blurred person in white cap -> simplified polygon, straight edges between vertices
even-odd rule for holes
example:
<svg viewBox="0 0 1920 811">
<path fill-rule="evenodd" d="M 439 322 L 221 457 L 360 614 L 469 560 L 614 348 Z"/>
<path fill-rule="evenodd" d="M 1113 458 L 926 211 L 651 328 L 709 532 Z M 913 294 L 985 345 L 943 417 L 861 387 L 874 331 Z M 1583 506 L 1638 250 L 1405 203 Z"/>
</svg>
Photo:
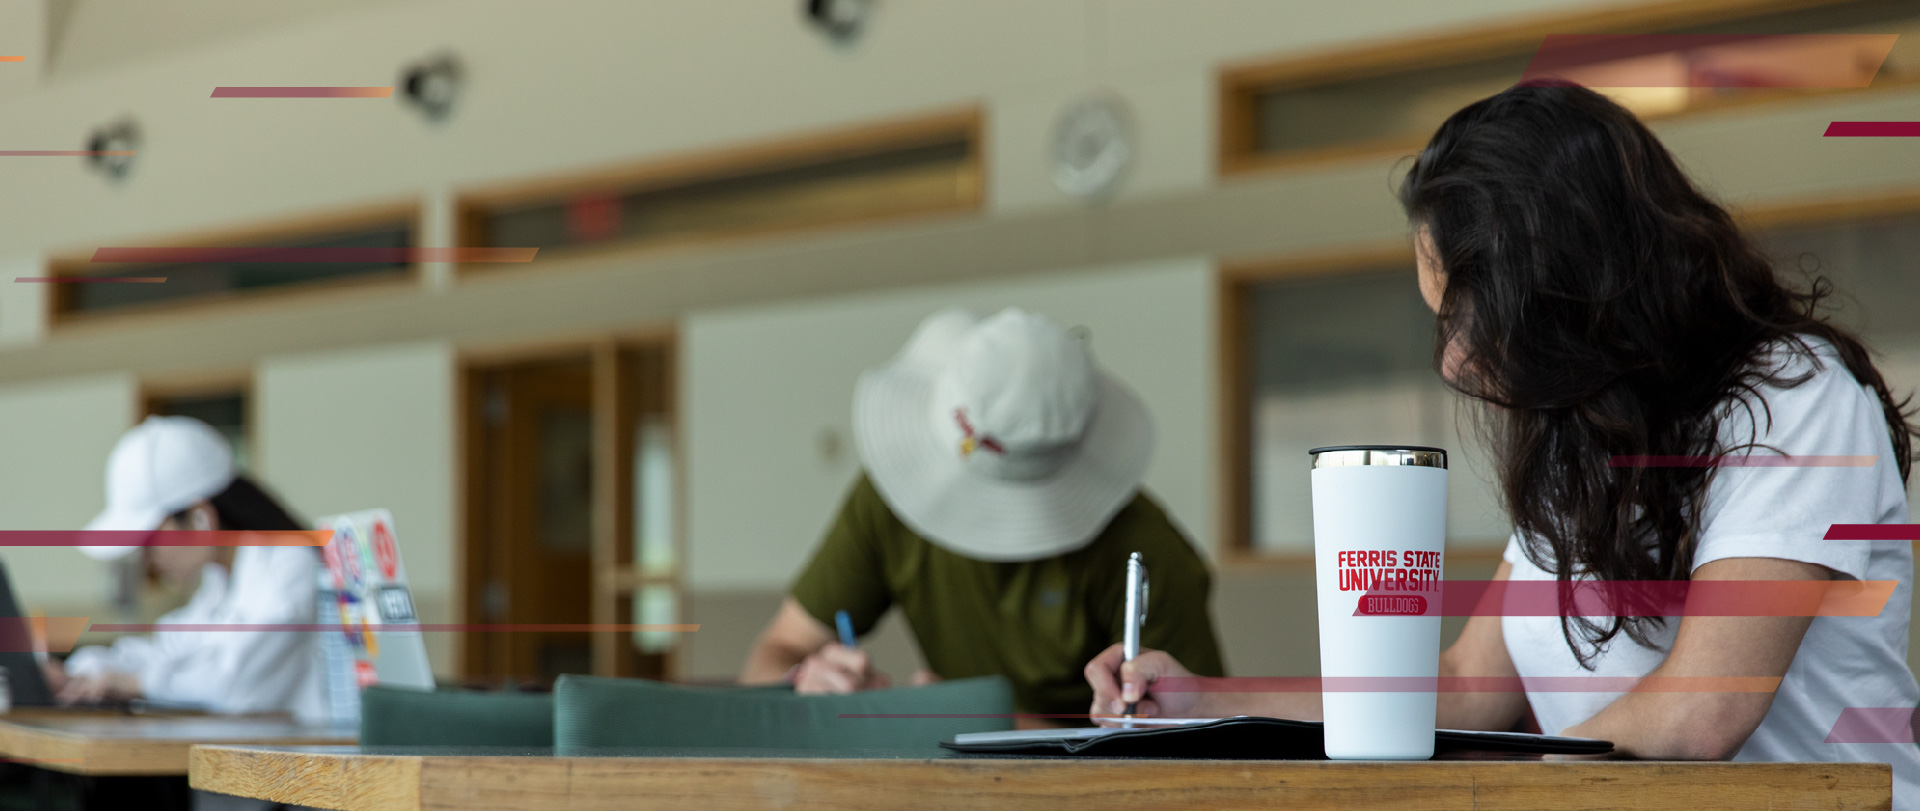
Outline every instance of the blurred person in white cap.
<svg viewBox="0 0 1920 811">
<path fill-rule="evenodd" d="M 48 678 L 63 704 L 139 698 L 201 705 L 222 713 L 282 712 L 317 718 L 323 699 L 323 678 L 314 665 L 315 634 L 298 630 L 252 629 L 229 631 L 160 631 L 151 635 L 123 637 L 109 647 L 83 646 L 62 663 L 48 663 Z M 112 452 L 106 469 L 106 509 L 87 525 L 86 530 L 144 531 L 307 530 L 261 486 L 235 470 L 232 452 L 224 438 L 204 422 L 185 417 L 154 416 L 125 433 Z M 198 588 L 185 606 L 161 616 L 159 624 L 305 625 L 315 623 L 316 578 L 321 562 L 317 549 L 298 546 L 239 546 L 151 545 L 77 547 L 89 557 L 110 562 L 138 553 L 147 571 L 175 585 Z"/>
<path fill-rule="evenodd" d="M 1209 609 L 1210 573 L 1192 545 L 1141 487 L 1153 444 L 1151 420 L 1135 394 L 1095 367 L 1087 342 L 1043 316 L 1011 307 L 985 319 L 963 310 L 943 310 L 925 319 L 898 357 L 861 377 L 854 398 L 854 439 L 864 468 L 826 536 L 750 655 L 740 680 L 745 683 L 791 682 L 802 693 L 842 693 L 890 685 L 889 677 L 874 670 L 865 651 L 836 643 L 836 613 L 846 610 L 856 635 L 866 635 L 892 606 L 901 608 L 928 667 L 913 682 L 997 674 L 1011 680 L 1020 712 L 1035 715 L 1083 715 L 1092 695 L 1081 671 L 1090 657 L 1122 638 L 1126 563 L 1130 553 L 1141 552 L 1152 581 L 1143 644 L 1172 646 L 1203 675 L 1224 675 Z"/>
</svg>

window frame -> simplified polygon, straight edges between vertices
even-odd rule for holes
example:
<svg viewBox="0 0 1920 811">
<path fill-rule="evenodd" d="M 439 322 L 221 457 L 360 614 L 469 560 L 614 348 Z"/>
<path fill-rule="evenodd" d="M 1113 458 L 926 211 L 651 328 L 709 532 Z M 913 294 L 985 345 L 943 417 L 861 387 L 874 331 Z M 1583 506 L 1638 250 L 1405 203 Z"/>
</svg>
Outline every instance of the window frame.
<svg viewBox="0 0 1920 811">
<path fill-rule="evenodd" d="M 422 262 L 409 263 L 400 277 L 341 278 L 259 289 L 226 291 L 189 299 L 160 301 L 92 312 L 68 310 L 69 284 L 49 282 L 43 305 L 48 334 L 105 328 L 136 328 L 154 321 L 286 306 L 335 297 L 416 289 L 422 284 Z M 172 235 L 158 239 L 109 239 L 102 242 L 151 247 L 204 247 L 279 243 L 367 226 L 404 222 L 412 235 L 413 246 L 418 248 L 428 232 L 424 206 L 418 198 L 399 202 L 377 203 L 256 223 Z M 45 277 L 115 275 L 114 265 L 97 265 L 91 261 L 93 247 L 60 251 L 45 261 Z"/>
<path fill-rule="evenodd" d="M 1423 146 L 1428 136 L 1386 136 L 1321 147 L 1273 152 L 1259 150 L 1256 141 L 1259 98 L 1262 94 L 1287 87 L 1304 87 L 1330 81 L 1408 73 L 1419 69 L 1476 61 L 1493 55 L 1522 53 L 1536 48 L 1545 36 L 1570 34 L 1649 33 L 1845 3 L 1851 0 L 1707 0 L 1688 4 L 1659 0 L 1632 6 L 1555 13 L 1355 46 L 1343 46 L 1293 57 L 1249 61 L 1226 66 L 1217 71 L 1218 108 L 1216 154 L 1216 176 L 1227 178 L 1362 158 L 1376 158 L 1414 152 Z M 1868 88 L 1823 88 L 1814 93 L 1751 91 L 1669 114 L 1642 116 L 1647 121 L 1675 120 L 1735 107 L 1920 86 L 1920 81 L 1878 80 Z"/>
<path fill-rule="evenodd" d="M 983 212 L 987 198 L 989 174 L 984 107 L 971 106 L 951 111 L 762 140 L 738 146 L 665 156 L 653 156 L 637 161 L 570 171 L 556 175 L 477 185 L 453 191 L 456 228 L 461 246 L 483 246 L 481 221 L 490 209 L 565 199 L 571 195 L 642 186 L 660 186 L 735 176 L 807 160 L 860 155 L 935 136 L 957 135 L 969 145 L 968 167 L 973 182 L 955 202 L 729 231 L 657 238 L 613 239 L 600 243 L 553 250 L 552 262 L 543 254 L 532 269 L 462 263 L 456 266 L 457 278 L 493 277 L 524 272 L 544 272 L 573 265 L 679 249 L 719 246 L 744 240 L 851 228 L 869 224 Z"/>
<path fill-rule="evenodd" d="M 258 471 L 262 455 L 260 440 L 259 401 L 254 371 L 248 368 L 204 370 L 142 378 L 137 385 L 137 423 L 163 412 L 158 406 L 164 401 L 174 399 L 238 394 L 244 401 L 243 419 L 251 470 Z"/>
</svg>

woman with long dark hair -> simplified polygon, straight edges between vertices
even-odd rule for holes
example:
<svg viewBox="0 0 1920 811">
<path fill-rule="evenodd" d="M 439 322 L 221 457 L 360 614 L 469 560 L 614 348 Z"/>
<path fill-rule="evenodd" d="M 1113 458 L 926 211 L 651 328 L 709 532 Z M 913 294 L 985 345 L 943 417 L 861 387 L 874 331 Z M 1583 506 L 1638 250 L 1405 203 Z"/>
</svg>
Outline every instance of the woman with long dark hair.
<svg viewBox="0 0 1920 811">
<path fill-rule="evenodd" d="M 1822 540 L 1830 524 L 1904 524 L 1913 427 L 1857 336 L 1822 317 L 1827 283 L 1787 284 L 1722 207 L 1697 190 L 1657 139 L 1632 114 L 1598 93 L 1563 83 L 1515 87 L 1454 113 L 1416 159 L 1399 192 L 1414 231 L 1420 290 L 1439 316 L 1435 364 L 1450 387 L 1483 404 L 1480 422 L 1516 532 L 1495 577 L 1518 580 L 1897 580 L 1891 600 L 1876 617 L 1474 617 L 1442 658 L 1442 676 L 1779 677 L 1773 692 L 1604 692 L 1454 693 L 1440 703 L 1441 728 L 1512 729 L 1530 705 L 1544 731 L 1612 740 L 1626 756 L 1672 759 L 1893 761 L 1897 797 L 1920 795 L 1920 752 L 1914 746 L 1825 743 L 1845 707 L 1913 708 L 1920 694 L 1906 660 L 1913 571 L 1911 544 Z M 1270 715 L 1318 719 L 1318 694 L 1154 693 L 1154 679 L 1187 673 L 1165 654 L 1147 653 L 1126 666 L 1112 649 L 1087 665 L 1097 715 L 1144 696 L 1143 711 L 1172 716 Z M 1871 456 L 1866 467 L 1758 466 L 1752 456 Z M 1714 457 L 1698 466 L 1650 467 L 1618 464 L 1627 456 Z"/>
<path fill-rule="evenodd" d="M 314 635 L 298 627 L 315 623 L 320 554 L 309 546 L 261 546 L 150 545 L 137 547 L 81 546 L 82 553 L 107 561 L 138 553 L 146 570 L 173 584 L 198 588 L 185 606 L 158 619 L 160 625 L 295 626 L 290 628 L 258 627 L 230 630 L 161 630 L 149 636 L 121 638 L 110 647 L 81 647 L 63 665 L 50 663 L 48 676 L 64 704 L 136 697 L 201 705 L 218 712 L 290 712 L 303 717 L 319 717 L 324 686 L 315 661 Z M 125 434 L 108 459 L 107 508 L 88 526 L 89 530 L 284 531 L 306 529 L 283 505 L 252 479 L 236 471 L 230 446 L 212 427 L 187 417 L 152 417 Z"/>
</svg>

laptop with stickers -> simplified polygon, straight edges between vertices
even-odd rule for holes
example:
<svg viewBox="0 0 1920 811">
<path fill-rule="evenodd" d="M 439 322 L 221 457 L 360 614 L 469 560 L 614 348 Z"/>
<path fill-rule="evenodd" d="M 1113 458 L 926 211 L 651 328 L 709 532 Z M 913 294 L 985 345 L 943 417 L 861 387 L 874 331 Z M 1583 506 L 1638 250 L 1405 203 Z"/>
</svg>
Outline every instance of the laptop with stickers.
<svg viewBox="0 0 1920 811">
<path fill-rule="evenodd" d="M 432 690 L 435 684 L 398 545 L 394 521 L 388 509 L 374 509 L 321 518 L 316 522 L 319 528 L 333 530 L 333 536 L 322 552 L 336 598 L 337 616 L 351 656 L 354 677 L 358 687 L 374 684 Z M 322 622 L 333 622 L 334 617 L 322 617 Z"/>
</svg>

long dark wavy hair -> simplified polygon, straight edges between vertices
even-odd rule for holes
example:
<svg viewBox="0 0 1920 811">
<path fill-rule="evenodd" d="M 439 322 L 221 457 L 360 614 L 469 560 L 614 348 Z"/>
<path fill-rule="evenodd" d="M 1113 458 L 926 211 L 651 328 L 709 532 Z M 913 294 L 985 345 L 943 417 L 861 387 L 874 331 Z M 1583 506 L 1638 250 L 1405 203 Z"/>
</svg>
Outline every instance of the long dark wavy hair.
<svg viewBox="0 0 1920 811">
<path fill-rule="evenodd" d="M 308 528 L 260 484 L 245 475 L 235 477 L 221 492 L 207 499 L 217 517 L 222 530 L 295 531 Z M 176 512 L 171 518 L 182 523 L 192 507 Z"/>
<path fill-rule="evenodd" d="M 1759 447 L 1757 441 L 1723 448 L 1718 429 L 1735 404 L 1745 407 L 1757 431 L 1771 420 L 1757 387 L 1799 385 L 1813 373 L 1788 377 L 1769 348 L 1811 355 L 1813 338 L 1831 344 L 1849 373 L 1878 394 L 1903 483 L 1912 465 L 1907 400 L 1895 400 L 1860 339 L 1822 314 L 1831 283 L 1810 275 L 1803 286 L 1785 282 L 1723 208 L 1695 188 L 1657 138 L 1630 112 L 1596 92 L 1564 82 L 1517 86 L 1452 114 L 1418 156 L 1399 190 L 1402 204 L 1444 278 L 1433 361 L 1451 388 L 1489 405 L 1476 422 L 1497 466 L 1503 499 L 1532 561 L 1564 581 L 1582 572 L 1603 580 L 1677 580 L 1690 578 L 1695 540 L 1714 467 L 1609 467 L 1612 455 L 1714 455 Z M 1656 617 L 1572 618 L 1595 653 L 1623 631 L 1636 643 L 1651 647 Z M 1592 662 L 1563 610 L 1563 636 L 1583 666 Z"/>
</svg>

